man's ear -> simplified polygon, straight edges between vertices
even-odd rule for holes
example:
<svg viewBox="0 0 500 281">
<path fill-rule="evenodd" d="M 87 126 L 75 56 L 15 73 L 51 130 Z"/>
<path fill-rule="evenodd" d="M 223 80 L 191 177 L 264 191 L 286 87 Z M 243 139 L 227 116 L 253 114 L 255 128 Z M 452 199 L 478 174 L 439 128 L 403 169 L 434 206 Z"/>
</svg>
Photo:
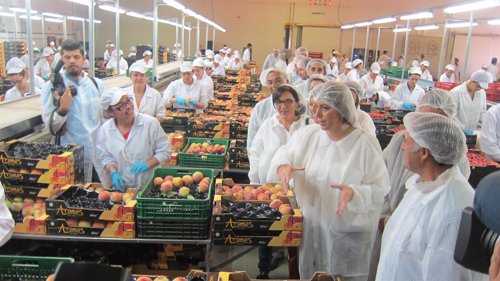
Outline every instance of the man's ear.
<svg viewBox="0 0 500 281">
<path fill-rule="evenodd" d="M 423 148 L 418 151 L 418 152 L 421 159 L 423 161 L 424 161 L 428 159 L 433 157 L 432 156 L 429 149 L 425 148 Z"/>
</svg>

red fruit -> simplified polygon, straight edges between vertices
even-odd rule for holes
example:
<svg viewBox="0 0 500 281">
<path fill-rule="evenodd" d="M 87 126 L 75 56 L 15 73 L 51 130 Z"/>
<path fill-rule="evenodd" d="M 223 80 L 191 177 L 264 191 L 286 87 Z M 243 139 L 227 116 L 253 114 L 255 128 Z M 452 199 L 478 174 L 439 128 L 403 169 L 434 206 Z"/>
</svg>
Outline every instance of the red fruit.
<svg viewBox="0 0 500 281">
<path fill-rule="evenodd" d="M 152 281 L 166 281 L 169 279 L 165 276 L 158 276 Z"/>
<path fill-rule="evenodd" d="M 193 180 L 196 182 L 200 182 L 203 178 L 204 177 L 203 173 L 202 173 L 198 171 L 196 172 L 194 172 L 192 176 Z"/>
<path fill-rule="evenodd" d="M 269 205 L 270 208 L 274 208 L 277 209 L 284 203 L 279 199 L 274 199 Z"/>
<path fill-rule="evenodd" d="M 71 219 L 67 219 L 66 222 L 68 226 L 74 227 L 78 226 L 78 221 L 77 219 L 69 218 Z"/>
<path fill-rule="evenodd" d="M 117 203 L 118 203 L 122 202 L 123 194 L 119 192 L 111 192 L 110 198 L 112 202 Z"/>
<path fill-rule="evenodd" d="M 111 193 L 105 190 L 101 192 L 100 192 L 98 196 L 98 200 L 101 201 L 106 201 L 110 199 Z"/>
<path fill-rule="evenodd" d="M 284 215 L 287 214 L 293 214 L 293 210 L 290 204 L 282 204 L 279 208 L 279 212 Z"/>
<path fill-rule="evenodd" d="M 192 176 L 190 175 L 184 175 L 182 178 L 184 184 L 188 186 L 192 184 L 193 184 L 194 180 Z"/>
<path fill-rule="evenodd" d="M 269 196 L 264 193 L 259 193 L 256 198 L 257 200 L 261 201 L 265 201 L 269 200 Z"/>
<path fill-rule="evenodd" d="M 91 227 L 91 223 L 89 221 L 85 220 L 80 220 L 78 223 L 78 227 Z"/>
<path fill-rule="evenodd" d="M 170 175 L 167 175 L 164 179 L 164 181 L 173 181 L 174 177 Z"/>
<path fill-rule="evenodd" d="M 170 181 L 166 181 L 162 183 L 160 187 L 161 192 L 166 193 L 172 190 L 173 188 L 173 183 Z"/>
<path fill-rule="evenodd" d="M 138 278 L 137 277 L 136 281 L 152 281 L 152 279 L 148 277 L 144 276 L 142 276 Z"/>
<path fill-rule="evenodd" d="M 238 191 L 243 190 L 241 186 L 239 185 L 234 185 L 232 188 L 233 193 L 236 192 L 240 192 Z"/>
<path fill-rule="evenodd" d="M 244 200 L 245 198 L 244 199 L 244 194 L 239 192 L 235 193 L 233 193 L 233 196 L 235 200 Z"/>
<path fill-rule="evenodd" d="M 252 193 L 244 193 L 244 199 L 247 200 L 256 200 L 256 198 L 254 194 Z"/>
<path fill-rule="evenodd" d="M 106 228 L 113 228 L 114 224 L 114 222 L 113 221 L 109 221 L 108 223 L 107 221 Z"/>
<path fill-rule="evenodd" d="M 164 181 L 164 179 L 160 177 L 155 177 L 153 181 L 153 183 L 156 187 L 157 186 L 161 185 Z"/>
<path fill-rule="evenodd" d="M 103 222 L 99 221 L 95 221 L 92 225 L 92 228 L 105 228 L 105 224 Z"/>
<path fill-rule="evenodd" d="M 203 182 L 200 183 L 198 188 L 200 192 L 205 193 L 207 192 L 209 188 L 208 184 L 207 184 Z"/>
<path fill-rule="evenodd" d="M 38 169 L 32 169 L 31 172 L 31 174 L 38 175 L 42 175 L 43 173 L 43 171 Z"/>
</svg>

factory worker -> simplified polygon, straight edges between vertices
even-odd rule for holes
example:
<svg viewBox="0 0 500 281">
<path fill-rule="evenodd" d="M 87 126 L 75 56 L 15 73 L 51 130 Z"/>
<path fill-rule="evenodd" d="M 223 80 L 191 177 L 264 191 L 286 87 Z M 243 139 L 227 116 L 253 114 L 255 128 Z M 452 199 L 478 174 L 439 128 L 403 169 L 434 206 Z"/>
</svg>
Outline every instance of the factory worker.
<svg viewBox="0 0 500 281">
<path fill-rule="evenodd" d="M 148 78 L 146 75 L 147 70 L 144 64 L 137 60 L 136 62 L 132 64 L 129 70 L 132 85 L 124 89 L 132 100 L 134 111 L 154 117 L 155 117 L 161 122 L 165 116 L 166 112 L 165 106 L 162 100 L 162 95 L 155 89 L 147 85 Z"/>
<path fill-rule="evenodd" d="M 376 137 L 376 129 L 373 121 L 371 117 L 365 111 L 361 110 L 359 104 L 361 99 L 363 99 L 365 95 L 365 91 L 360 84 L 354 81 L 348 81 L 343 84 L 349 88 L 352 94 L 356 109 L 357 117 L 360 128 L 364 130 L 364 132 L 375 137 Z"/>
<path fill-rule="evenodd" d="M 306 83 L 308 92 L 309 98 L 305 98 L 306 102 L 306 112 L 308 116 L 314 117 L 311 110 L 312 110 L 313 105 L 314 101 L 314 97 L 312 96 L 313 92 L 312 90 L 318 85 L 324 83 L 329 80 L 328 77 L 320 74 L 314 74 L 309 77 L 309 78 Z"/>
<path fill-rule="evenodd" d="M 205 51 L 207 61 L 213 62 L 214 60 L 214 55 L 215 55 L 213 51 L 209 49 L 207 49 L 206 52 Z"/>
<path fill-rule="evenodd" d="M 29 66 L 26 64 L 20 59 L 16 57 L 13 57 L 7 62 L 6 67 L 7 73 L 10 68 L 20 68 L 24 69 L 24 73 L 27 81 L 29 82 L 30 80 L 30 75 Z M 35 75 L 34 78 L 35 83 L 35 87 L 41 89 L 45 83 L 45 80 L 43 79 L 39 76 Z"/>
<path fill-rule="evenodd" d="M 1 182 L 0 183 L 0 247 L 10 240 L 11 236 L 12 236 L 15 223 L 12 217 L 12 215 L 9 209 L 6 204 L 4 189 Z"/>
<path fill-rule="evenodd" d="M 220 63 L 220 64 L 224 65 L 224 61 L 226 54 L 226 50 L 224 49 L 220 49 L 216 55 L 214 56 L 214 60 L 218 60 Z"/>
<path fill-rule="evenodd" d="M 403 143 L 400 148 L 404 151 L 404 166 L 415 174 L 406 181 L 407 192 L 387 223 L 383 234 L 380 260 L 378 266 L 376 280 L 384 281 L 415 280 L 477 280 L 478 274 L 461 266 L 455 262 L 453 257 L 462 213 L 465 207 L 472 207 L 474 194 L 474 190 L 461 173 L 457 165 L 467 151 L 464 133 L 452 119 L 438 114 L 417 112 L 407 114 L 404 118 L 405 131 Z"/>
<path fill-rule="evenodd" d="M 153 68 L 152 52 L 148 50 L 147 50 L 143 52 L 143 59 L 139 60 L 139 62 L 143 63 L 146 67 L 147 68 Z"/>
<path fill-rule="evenodd" d="M 372 89 L 368 89 L 365 94 L 365 98 L 369 100 L 374 107 L 382 109 L 386 108 L 390 108 L 391 104 L 391 96 L 386 92 L 381 90 L 377 91 L 376 91 Z"/>
<path fill-rule="evenodd" d="M 340 68 L 339 72 L 342 73 L 344 72 L 344 69 L 347 62 L 349 62 L 349 58 L 348 58 L 346 53 L 343 53 L 340 59 L 339 64 Z"/>
<path fill-rule="evenodd" d="M 143 187 L 151 177 L 155 167 L 161 163 L 170 159 L 171 151 L 171 146 L 166 134 L 157 120 L 149 115 L 135 112 L 133 102 L 126 91 L 120 88 L 112 88 L 105 91 L 101 99 L 101 104 L 102 108 L 111 118 L 102 125 L 97 135 L 97 152 L 98 158 L 106 172 L 106 176 L 110 177 L 113 187 L 120 191 L 124 191 L 128 188 L 134 188 L 139 189 Z"/>
<path fill-rule="evenodd" d="M 370 266 L 370 280 L 375 278 L 380 252 L 380 244 L 384 225 L 387 220 L 392 214 L 403 198 L 407 189 L 405 184 L 410 177 L 415 173 L 404 167 L 405 157 L 405 152 L 400 149 L 404 141 L 404 131 L 400 131 L 394 135 L 389 143 L 383 152 L 383 157 L 389 173 L 391 185 L 391 189 L 385 197 L 381 215 L 381 219 L 372 254 L 372 260 Z M 453 101 L 446 91 L 441 89 L 432 89 L 423 96 L 418 104 L 417 111 L 425 113 L 434 113 L 442 115 L 452 119 L 455 115 L 455 105 Z M 469 161 L 464 153 L 458 164 L 459 169 L 464 177 L 468 179 L 471 174 Z"/>
<path fill-rule="evenodd" d="M 183 61 L 183 52 L 180 44 L 179 43 L 175 43 L 174 46 L 173 52 L 175 56 L 175 59 L 178 61 Z"/>
<path fill-rule="evenodd" d="M 366 74 L 362 76 L 359 83 L 363 88 L 367 92 L 370 88 L 371 91 L 376 91 L 383 90 L 384 84 L 383 79 L 379 75 L 381 69 L 378 63 L 374 62 L 371 66 L 370 69 L 370 73 Z"/>
<path fill-rule="evenodd" d="M 399 55 L 398 57 L 397 64 L 398 67 L 403 67 L 405 60 L 404 56 L 403 55 Z M 417 64 L 418 66 L 418 61 Z"/>
<path fill-rule="evenodd" d="M 243 63 L 240 59 L 240 55 L 238 53 L 236 54 L 235 54 L 233 59 L 228 63 L 227 68 L 229 70 L 234 70 L 238 71 L 242 69 L 243 69 Z"/>
<path fill-rule="evenodd" d="M 391 64 L 391 59 L 388 54 L 390 53 L 386 50 L 384 50 L 382 55 L 379 57 L 378 62 L 379 65 L 381 69 L 385 69 L 389 67 Z M 397 61 L 396 64 L 397 66 Z"/>
<path fill-rule="evenodd" d="M 383 198 L 389 188 L 388 174 L 382 159 L 380 146 L 375 138 L 364 133 L 358 126 L 356 110 L 351 92 L 346 86 L 336 82 L 329 81 L 313 89 L 319 91 L 316 102 L 320 129 L 316 126 L 307 126 L 294 134 L 287 144 L 281 147 L 273 158 L 268 174 L 277 173 L 284 188 L 288 187 L 289 180 L 293 180 L 294 191 L 304 217 L 301 246 L 299 250 L 299 267 L 301 279 L 310 279 L 315 271 L 325 271 L 343 275 L 348 280 L 366 280 L 371 249 Z"/>
<path fill-rule="evenodd" d="M 350 62 L 346 62 L 343 68 L 343 72 L 338 76 L 337 81 L 338 82 L 342 83 L 348 81 L 347 78 L 348 73 L 352 70 L 352 63 Z"/>
<path fill-rule="evenodd" d="M 205 67 L 205 72 L 208 76 L 212 77 L 213 75 L 213 70 L 214 66 L 213 62 L 206 60 L 204 65 Z"/>
<path fill-rule="evenodd" d="M 226 69 L 228 65 L 233 59 L 232 52 L 231 48 L 227 48 L 229 49 L 226 49 L 226 54 L 224 63 L 224 67 L 226 67 Z"/>
<path fill-rule="evenodd" d="M 470 79 L 450 91 L 450 95 L 454 101 L 456 106 L 457 118 L 460 125 L 464 130 L 477 130 L 483 113 L 486 112 L 486 95 L 484 89 L 488 89 L 488 74 L 483 70 L 477 70 L 472 74 Z"/>
<path fill-rule="evenodd" d="M 253 139 L 261 126 L 266 119 L 272 116 L 277 112 L 273 105 L 272 98 L 267 97 L 257 103 L 252 111 L 250 118 L 248 127 L 247 144 L 247 150 L 250 150 L 252 145 Z M 276 68 L 272 68 L 262 72 L 264 73 L 265 80 L 261 79 L 261 84 L 267 86 L 272 93 L 280 86 L 288 83 L 287 76 L 282 70 Z"/>
<path fill-rule="evenodd" d="M 10 64 L 8 69 L 7 67 L 7 77 L 11 82 L 14 86 L 8 90 L 5 94 L 4 98 L 4 102 L 16 100 L 20 99 L 27 96 L 31 96 L 30 89 L 30 82 L 27 77 L 26 72 L 26 68 L 24 64 L 21 60 L 16 58 L 18 60 L 14 61 L 9 60 Z M 35 86 L 33 94 L 41 94 L 41 89 Z"/>
<path fill-rule="evenodd" d="M 106 45 L 106 50 L 103 55 L 103 56 L 105 63 L 108 63 L 111 59 L 113 51 L 116 49 L 114 44 L 113 44 L 110 42 L 109 41 Z"/>
<path fill-rule="evenodd" d="M 493 160 L 500 163 L 500 104 L 491 107 L 483 116 L 483 120 L 481 130 L 480 138 L 478 138 L 480 142 L 480 146 L 481 150 Z"/>
<path fill-rule="evenodd" d="M 201 83 L 202 88 L 205 92 L 205 94 L 208 98 L 210 100 L 214 100 L 214 84 L 212 79 L 209 75 L 205 74 L 205 63 L 203 59 L 201 58 L 196 58 L 193 62 L 193 72 L 196 79 L 197 80 Z"/>
<path fill-rule="evenodd" d="M 338 60 L 337 57 L 333 56 L 329 61 L 329 67 L 328 76 L 335 78 L 337 78 L 339 74 L 338 64 Z"/>
<path fill-rule="evenodd" d="M 488 84 L 493 83 L 494 81 L 494 77 L 493 79 L 492 73 L 488 72 L 489 65 L 488 67 L 488 65 L 484 65 L 480 68 L 483 70 L 487 73 L 488 77 Z"/>
<path fill-rule="evenodd" d="M 422 74 L 420 78 L 422 80 L 431 81 L 432 83 L 433 79 L 432 76 L 429 70 L 428 69 L 430 65 L 429 61 L 425 60 L 420 63 L 420 67 Z"/>
<path fill-rule="evenodd" d="M 42 57 L 34 67 L 34 73 L 39 76 L 43 78 L 46 82 L 50 78 L 51 70 L 51 66 L 54 60 L 54 53 L 53 49 L 49 47 L 45 47 L 43 50 Z"/>
<path fill-rule="evenodd" d="M 348 81 L 357 81 L 359 84 L 363 69 L 363 61 L 360 59 L 355 59 L 352 63 L 352 69 L 346 76 L 345 80 Z"/>
<path fill-rule="evenodd" d="M 453 64 L 449 64 L 445 66 L 445 71 L 440 77 L 439 82 L 452 83 L 456 82 L 455 81 L 455 73 L 454 75 L 455 68 Z"/>
<path fill-rule="evenodd" d="M 275 48 L 274 48 L 271 54 L 268 55 L 265 60 L 263 66 L 262 70 L 265 70 L 269 68 L 279 68 L 280 66 L 280 61 L 283 61 L 280 55 L 280 53 L 279 49 Z"/>
<path fill-rule="evenodd" d="M 252 49 L 252 45 L 251 43 L 247 43 L 247 46 L 244 51 L 243 54 L 242 60 L 244 64 L 247 64 L 251 61 L 252 57 L 251 59 L 252 54 L 251 53 Z"/>
<path fill-rule="evenodd" d="M 294 85 L 296 81 L 300 79 L 300 77 L 298 73 L 298 66 L 297 66 L 299 62 L 302 58 L 308 57 L 309 53 L 308 54 L 308 49 L 304 47 L 300 47 L 296 49 L 294 53 L 295 55 L 293 59 L 287 66 L 286 72 L 289 78 L 290 84 Z"/>
<path fill-rule="evenodd" d="M 323 60 L 319 59 L 311 59 L 307 64 L 306 68 L 307 70 L 307 76 L 310 77 L 311 75 L 318 74 L 326 76 L 327 75 L 328 65 Z M 310 95 L 308 94 L 307 80 L 302 83 L 297 85 L 296 86 L 297 90 L 304 96 L 306 100 L 308 100 Z"/>
<path fill-rule="evenodd" d="M 137 50 L 135 46 L 131 46 L 133 47 L 130 47 L 130 51 L 128 55 L 128 58 L 136 58 L 137 54 Z"/>
<path fill-rule="evenodd" d="M 106 68 L 108 69 L 112 69 L 113 71 L 113 75 L 120 75 L 125 74 L 128 68 L 128 64 L 126 60 L 123 57 L 123 52 L 124 51 L 120 50 L 119 51 L 115 49 L 112 54 L 110 61 L 106 64 Z M 118 64 L 118 59 L 119 61 L 119 70 L 117 70 Z"/>
<path fill-rule="evenodd" d="M 297 64 L 297 71 L 298 77 L 296 77 L 296 78 L 293 85 L 296 86 L 297 86 L 305 82 L 306 82 L 309 77 L 307 69 L 307 66 L 312 59 L 308 57 L 302 57 Z"/>
<path fill-rule="evenodd" d="M 169 85 L 163 93 L 163 102 L 168 107 L 173 107 L 179 109 L 195 109 L 199 113 L 203 112 L 203 109 L 207 107 L 209 99 L 205 90 L 203 90 L 202 85 L 198 80 L 194 79 L 193 67 L 191 62 L 183 62 L 180 67 L 180 71 L 182 74 L 181 78 L 172 82 Z"/>
<path fill-rule="evenodd" d="M 397 87 L 392 96 L 391 103 L 391 107 L 397 109 L 403 108 L 407 110 L 414 110 L 420 99 L 425 93 L 424 89 L 417 84 L 417 82 L 420 78 L 422 74 L 420 68 L 413 68 L 408 71 L 408 81 L 405 83 L 400 83 Z"/>
<path fill-rule="evenodd" d="M 219 58 L 214 58 L 213 65 L 213 69 L 212 76 L 216 75 L 217 76 L 225 76 L 225 69 L 221 62 Z"/>
<path fill-rule="evenodd" d="M 489 65 L 487 70 L 486 71 L 491 74 L 491 75 L 496 82 L 497 76 L 497 58 L 495 57 L 494 56 L 491 60 L 491 64 Z"/>
</svg>

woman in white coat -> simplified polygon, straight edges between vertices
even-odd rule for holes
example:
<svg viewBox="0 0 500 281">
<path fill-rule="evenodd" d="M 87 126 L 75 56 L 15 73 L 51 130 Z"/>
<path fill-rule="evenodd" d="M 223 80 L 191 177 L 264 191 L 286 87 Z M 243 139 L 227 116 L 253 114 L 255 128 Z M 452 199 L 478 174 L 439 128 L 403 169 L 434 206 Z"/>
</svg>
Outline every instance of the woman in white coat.
<svg viewBox="0 0 500 281">
<path fill-rule="evenodd" d="M 163 103 L 161 94 L 155 89 L 148 86 L 146 72 L 147 72 L 146 65 L 140 62 L 134 62 L 129 69 L 130 74 L 130 78 L 132 81 L 132 85 L 124 89 L 132 100 L 135 112 L 142 113 L 157 118 L 161 122 L 165 116 L 166 112 L 165 106 Z"/>
<path fill-rule="evenodd" d="M 134 107 L 130 98 L 124 90 L 119 88 L 111 88 L 103 93 L 101 100 L 101 108 L 112 118 L 107 121 L 101 126 L 97 135 L 97 152 L 98 158 L 102 165 L 106 170 L 106 176 L 110 176 L 113 185 L 115 189 L 123 191 L 127 188 L 141 188 L 151 177 L 154 168 L 161 163 L 170 159 L 171 151 L 171 145 L 159 122 L 152 117 L 144 114 L 134 112 Z"/>
<path fill-rule="evenodd" d="M 248 154 L 250 162 L 249 179 L 252 184 L 265 184 L 270 163 L 274 155 L 281 145 L 284 145 L 297 130 L 313 122 L 308 116 L 304 114 L 305 110 L 304 99 L 293 86 L 286 84 L 278 87 L 272 94 L 272 101 L 277 113 L 270 118 L 266 119 L 255 136 L 250 150 Z M 279 181 L 276 177 L 273 181 L 274 182 Z"/>
<path fill-rule="evenodd" d="M 422 74 L 420 68 L 413 68 L 409 70 L 408 76 L 408 81 L 405 83 L 400 83 L 397 87 L 395 91 L 392 96 L 391 103 L 391 107 L 397 109 L 403 108 L 409 110 L 415 110 L 416 106 L 421 98 L 425 93 L 423 88 L 416 84 L 420 78 Z"/>
<path fill-rule="evenodd" d="M 348 81 L 344 83 L 350 90 L 352 94 L 355 104 L 358 121 L 360 125 L 361 129 L 362 129 L 367 133 L 375 137 L 376 137 L 376 128 L 372 119 L 365 111 L 361 110 L 359 104 L 360 100 L 364 98 L 365 91 L 360 84 L 354 81 Z"/>
<path fill-rule="evenodd" d="M 375 138 L 364 133 L 359 127 L 352 95 L 348 88 L 341 84 L 330 81 L 319 86 L 315 114 L 319 122 L 320 129 L 316 126 L 309 126 L 299 131 L 289 140 L 288 144 L 280 148 L 271 162 L 269 175 L 277 173 L 283 186 L 288 187 L 289 180 L 293 179 L 297 201 L 301 207 L 304 218 L 302 243 L 299 250 L 299 267 L 301 279 L 309 279 L 315 271 L 324 271 L 343 275 L 348 280 L 366 280 L 367 276 L 372 244 L 384 196 L 390 187 L 389 178 L 382 158 L 380 146 Z"/>
</svg>

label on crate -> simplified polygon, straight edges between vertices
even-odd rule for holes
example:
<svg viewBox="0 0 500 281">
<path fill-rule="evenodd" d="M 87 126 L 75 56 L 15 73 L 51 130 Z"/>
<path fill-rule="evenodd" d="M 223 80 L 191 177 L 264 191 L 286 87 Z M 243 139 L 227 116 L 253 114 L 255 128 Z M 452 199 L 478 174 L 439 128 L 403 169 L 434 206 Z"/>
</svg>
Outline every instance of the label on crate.
<svg viewBox="0 0 500 281">
<path fill-rule="evenodd" d="M 285 231 L 279 232 L 279 235 L 273 236 L 258 236 L 236 235 L 232 230 L 218 231 L 214 230 L 213 236 L 214 240 L 214 244 L 233 245 L 252 245 L 259 246 L 257 245 L 270 246 L 288 246 L 295 247 L 300 246 L 301 239 L 302 235 L 302 231 Z"/>
<path fill-rule="evenodd" d="M 244 169 L 249 169 L 250 167 L 250 163 L 248 162 L 241 161 L 241 159 L 230 159 L 229 162 L 229 168 Z M 248 161 L 248 158 L 247 159 Z"/>
</svg>

